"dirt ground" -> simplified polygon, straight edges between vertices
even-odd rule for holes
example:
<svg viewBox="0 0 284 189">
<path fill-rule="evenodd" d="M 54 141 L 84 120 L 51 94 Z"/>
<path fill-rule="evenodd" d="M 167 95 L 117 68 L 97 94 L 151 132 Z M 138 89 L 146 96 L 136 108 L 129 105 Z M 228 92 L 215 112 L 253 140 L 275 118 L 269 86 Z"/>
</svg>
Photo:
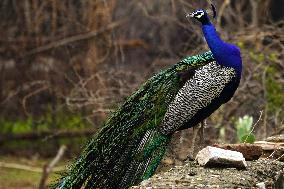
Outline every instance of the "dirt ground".
<svg viewBox="0 0 284 189">
<path fill-rule="evenodd" d="M 240 189 L 247 188 L 258 188 L 256 184 L 263 182 L 265 183 L 266 188 L 271 188 L 280 189 L 284 188 L 284 178 L 283 180 L 284 163 L 282 162 L 271 160 L 261 159 L 256 161 L 247 161 L 248 167 L 244 170 L 238 170 L 235 168 L 228 168 L 216 167 L 206 168 L 199 166 L 196 162 L 192 161 L 187 162 L 184 166 L 177 166 L 164 173 L 158 174 L 147 180 L 142 182 L 139 186 L 132 187 L 132 189 L 159 189 L 176 188 L 183 189 L 181 188 L 194 189 L 198 188 L 201 189 L 216 188 L 229 189 L 236 188 Z"/>
</svg>

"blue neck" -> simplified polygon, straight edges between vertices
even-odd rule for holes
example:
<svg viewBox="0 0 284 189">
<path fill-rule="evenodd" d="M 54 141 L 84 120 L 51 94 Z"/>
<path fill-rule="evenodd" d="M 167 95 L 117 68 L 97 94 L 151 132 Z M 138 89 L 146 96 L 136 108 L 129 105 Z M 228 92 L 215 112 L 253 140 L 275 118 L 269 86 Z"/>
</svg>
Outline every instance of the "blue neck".
<svg viewBox="0 0 284 189">
<path fill-rule="evenodd" d="M 238 47 L 232 44 L 226 43 L 220 38 L 216 31 L 214 26 L 210 23 L 208 23 L 202 25 L 202 29 L 206 40 L 209 47 L 212 52 L 213 55 L 216 60 L 220 65 L 228 67 L 232 67 L 236 70 L 237 74 L 240 78 L 241 75 L 242 69 L 242 62 L 241 60 L 240 51 Z"/>
</svg>

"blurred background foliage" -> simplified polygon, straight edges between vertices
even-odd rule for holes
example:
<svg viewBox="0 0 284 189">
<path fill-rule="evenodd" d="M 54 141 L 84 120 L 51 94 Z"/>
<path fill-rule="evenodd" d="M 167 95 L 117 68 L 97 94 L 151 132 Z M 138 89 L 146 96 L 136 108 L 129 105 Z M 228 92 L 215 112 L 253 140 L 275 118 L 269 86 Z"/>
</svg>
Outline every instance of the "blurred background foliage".
<svg viewBox="0 0 284 189">
<path fill-rule="evenodd" d="M 183 57 L 192 55 L 208 50 L 198 23 L 185 17 L 186 13 L 190 12 L 197 8 L 211 8 L 207 1 L 172 0 L 26 0 L 0 0 L 0 140 L 1 154 L 23 154 L 28 157 L 38 155 L 46 157 L 53 156 L 61 144 L 66 144 L 69 157 L 76 155 L 87 138 L 98 130 L 110 112 L 115 110 L 142 82 L 161 69 L 174 64 Z M 216 0 L 218 15 L 213 22 L 224 40 L 238 45 L 242 52 L 244 70 L 240 87 L 232 100 L 221 108 L 208 119 L 205 134 L 206 143 L 238 141 L 236 123 L 239 118 L 248 115 L 255 120 L 260 119 L 253 132 L 258 141 L 270 135 L 283 132 L 284 102 L 284 2 L 280 0 Z M 190 150 L 191 130 L 177 132 L 169 151 L 168 164 L 176 163 L 186 158 Z"/>
</svg>

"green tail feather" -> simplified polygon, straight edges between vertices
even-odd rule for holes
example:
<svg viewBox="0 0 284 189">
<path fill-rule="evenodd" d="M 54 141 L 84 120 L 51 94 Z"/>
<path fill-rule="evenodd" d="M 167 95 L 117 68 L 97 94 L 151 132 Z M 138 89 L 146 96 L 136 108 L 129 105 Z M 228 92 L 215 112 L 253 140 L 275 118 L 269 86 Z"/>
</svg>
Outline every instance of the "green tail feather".
<svg viewBox="0 0 284 189">
<path fill-rule="evenodd" d="M 179 73 L 183 73 L 202 66 L 215 60 L 211 52 L 206 53 L 186 58 L 169 68 L 155 75 L 140 87 L 135 93 L 131 95 L 121 107 L 109 117 L 101 131 L 90 141 L 78 159 L 70 168 L 66 175 L 58 185 L 58 188 L 65 189 L 73 188 L 75 189 L 84 188 L 88 189 L 93 188 L 126 188 L 152 176 L 160 162 L 164 154 L 171 137 L 163 135 L 159 131 L 159 127 L 169 105 L 183 84 L 180 77 Z"/>
<path fill-rule="evenodd" d="M 167 147 L 171 137 L 170 136 L 166 136 L 162 134 L 155 130 L 151 130 L 146 132 L 144 136 L 147 140 L 141 140 L 139 145 L 137 145 L 134 153 L 133 154 L 134 156 L 125 173 L 120 181 L 119 188 L 127 188 L 132 185 L 138 183 L 147 178 L 151 177 L 160 163 L 161 160 L 164 155 L 166 148 Z"/>
</svg>

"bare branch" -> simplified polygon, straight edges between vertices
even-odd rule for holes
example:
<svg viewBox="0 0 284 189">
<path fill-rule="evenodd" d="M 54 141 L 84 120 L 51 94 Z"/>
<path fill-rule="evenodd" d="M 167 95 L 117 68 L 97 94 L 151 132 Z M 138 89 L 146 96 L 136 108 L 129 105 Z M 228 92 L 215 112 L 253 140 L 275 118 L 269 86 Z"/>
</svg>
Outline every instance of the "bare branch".
<svg viewBox="0 0 284 189">
<path fill-rule="evenodd" d="M 66 146 L 64 145 L 62 145 L 58 151 L 55 157 L 54 158 L 49 164 L 45 165 L 44 164 L 42 176 L 39 184 L 38 189 L 44 189 L 46 188 L 45 185 L 46 182 L 50 173 L 51 173 L 54 167 L 60 160 L 63 156 L 66 149 Z"/>
<path fill-rule="evenodd" d="M 124 21 L 116 21 L 118 22 L 114 22 L 103 28 L 98 30 L 99 31 L 93 31 L 83 34 L 81 34 L 63 39 L 58 41 L 52 42 L 46 45 L 39 47 L 38 47 L 23 54 L 22 57 L 28 56 L 42 52 L 55 48 L 62 46 L 79 41 L 84 40 L 95 37 L 104 32 L 108 30 L 110 30 L 121 25 Z"/>
</svg>

